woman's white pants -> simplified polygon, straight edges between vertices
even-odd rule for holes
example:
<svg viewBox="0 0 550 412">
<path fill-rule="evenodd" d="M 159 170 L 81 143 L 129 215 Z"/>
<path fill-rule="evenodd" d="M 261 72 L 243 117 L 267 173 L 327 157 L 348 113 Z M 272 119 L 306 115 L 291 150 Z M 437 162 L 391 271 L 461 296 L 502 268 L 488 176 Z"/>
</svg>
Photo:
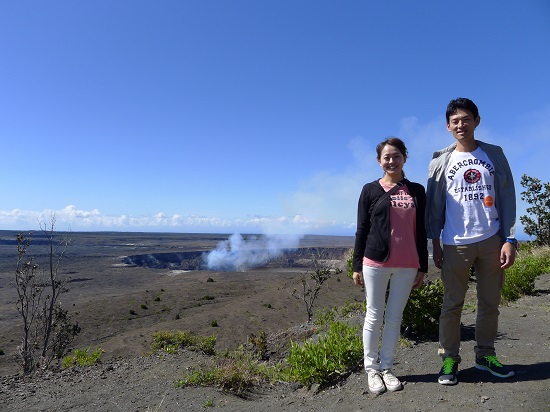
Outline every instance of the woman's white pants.
<svg viewBox="0 0 550 412">
<path fill-rule="evenodd" d="M 402 317 L 418 268 L 377 268 L 364 265 L 363 270 L 364 287 L 366 296 L 366 314 L 363 329 L 364 359 L 364 366 L 366 370 L 380 370 L 391 369 L 393 366 L 396 348 L 399 339 Z M 382 335 L 382 343 L 379 351 L 379 341 L 382 324 L 384 324 Z M 386 294 L 388 283 L 390 283 L 389 296 L 386 304 Z"/>
</svg>

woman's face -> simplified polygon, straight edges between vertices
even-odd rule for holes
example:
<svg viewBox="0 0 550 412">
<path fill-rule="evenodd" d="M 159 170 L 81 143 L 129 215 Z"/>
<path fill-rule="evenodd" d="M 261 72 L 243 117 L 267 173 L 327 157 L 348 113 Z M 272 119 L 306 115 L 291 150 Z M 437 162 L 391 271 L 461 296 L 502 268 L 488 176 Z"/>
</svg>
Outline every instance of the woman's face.
<svg viewBox="0 0 550 412">
<path fill-rule="evenodd" d="M 406 161 L 406 157 L 399 151 L 397 147 L 389 145 L 386 145 L 383 149 L 381 153 L 380 158 L 378 161 L 384 172 L 384 173 L 390 177 L 395 177 L 399 178 L 403 176 L 402 171 L 404 165 Z"/>
</svg>

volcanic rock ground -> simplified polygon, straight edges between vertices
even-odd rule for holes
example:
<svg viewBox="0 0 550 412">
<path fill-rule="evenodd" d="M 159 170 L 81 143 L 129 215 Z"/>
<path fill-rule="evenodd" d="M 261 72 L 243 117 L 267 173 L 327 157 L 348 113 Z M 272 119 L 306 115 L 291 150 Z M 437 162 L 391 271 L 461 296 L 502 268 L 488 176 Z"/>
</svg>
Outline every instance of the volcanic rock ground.
<svg viewBox="0 0 550 412">
<path fill-rule="evenodd" d="M 229 411 L 485 411 L 511 410 L 550 411 L 550 365 L 548 361 L 550 338 L 550 275 L 541 276 L 537 282 L 537 293 L 502 308 L 497 349 L 501 360 L 515 368 L 516 376 L 502 381 L 474 368 L 472 330 L 475 323 L 475 310 L 467 310 L 463 313 L 464 339 L 462 347 L 463 360 L 457 386 L 447 388 L 436 383 L 439 366 L 436 342 L 420 342 L 398 348 L 395 372 L 406 383 L 403 391 L 375 396 L 367 392 L 366 376 L 358 370 L 333 387 L 321 390 L 285 384 L 264 385 L 253 389 L 246 398 L 223 393 L 216 388 L 176 388 L 174 383 L 186 370 L 210 363 L 210 358 L 195 352 L 183 351 L 170 355 L 151 352 L 152 332 L 163 330 L 189 330 L 202 335 L 217 334 L 217 349 L 233 349 L 246 342 L 248 335 L 266 331 L 271 342 L 292 337 L 299 339 L 309 335 L 304 304 L 292 296 L 292 291 L 301 287 L 302 276 L 307 270 L 298 263 L 251 269 L 243 272 L 230 272 L 141 267 L 124 263 L 124 258 L 133 255 L 211 250 L 218 242 L 228 239 L 223 235 L 188 235 L 168 234 L 72 233 L 73 240 L 62 265 L 64 275 L 69 277 L 69 292 L 63 296 L 63 304 L 83 328 L 72 348 L 104 348 L 103 362 L 93 367 L 50 372 L 30 377 L 21 376 L 14 358 L 19 341 L 20 321 L 15 310 L 15 291 L 13 287 L 15 252 L 13 232 L 0 232 L 0 348 L 4 353 L 0 358 L 0 411 L 202 411 L 210 409 Z M 343 274 L 332 278 L 319 297 L 316 307 L 342 306 L 350 301 L 361 301 L 364 293 Z M 344 237 L 307 237 L 301 247 L 345 248 L 353 246 L 353 239 Z M 39 258 L 41 237 L 35 235 L 35 250 Z M 358 315 L 349 322 L 362 323 L 362 315 Z M 432 267 L 428 278 L 438 276 L 437 270 Z M 469 301 L 473 300 L 476 292 L 470 291 Z"/>
</svg>

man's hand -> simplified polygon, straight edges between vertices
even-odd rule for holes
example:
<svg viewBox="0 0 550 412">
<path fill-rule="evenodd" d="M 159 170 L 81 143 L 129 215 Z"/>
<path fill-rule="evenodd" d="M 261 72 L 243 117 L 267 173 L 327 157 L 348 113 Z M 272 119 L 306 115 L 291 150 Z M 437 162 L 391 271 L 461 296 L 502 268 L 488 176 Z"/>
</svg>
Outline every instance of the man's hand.
<svg viewBox="0 0 550 412">
<path fill-rule="evenodd" d="M 433 252 L 433 260 L 436 267 L 440 269 L 442 268 L 443 258 L 443 253 L 439 239 L 432 239 Z"/>
<path fill-rule="evenodd" d="M 501 266 L 502 269 L 506 269 L 512 266 L 515 260 L 516 254 L 516 249 L 514 245 L 508 242 L 505 242 L 502 247 L 501 250 L 500 258 Z"/>
</svg>

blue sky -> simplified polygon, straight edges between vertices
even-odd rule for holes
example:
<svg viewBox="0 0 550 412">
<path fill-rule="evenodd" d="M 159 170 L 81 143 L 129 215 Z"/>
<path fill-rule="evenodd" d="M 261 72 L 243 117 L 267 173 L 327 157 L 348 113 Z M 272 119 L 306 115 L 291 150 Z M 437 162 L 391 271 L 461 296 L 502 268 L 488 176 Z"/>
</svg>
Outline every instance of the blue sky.
<svg viewBox="0 0 550 412">
<path fill-rule="evenodd" d="M 519 218 L 527 206 L 519 199 L 521 174 L 550 180 L 547 162 L 550 139 L 550 3 L 544 0 L 506 1 L 450 1 L 190 0 L 164 1 L 116 0 L 102 1 L 0 1 L 0 137 L 2 144 L 0 229 L 35 229 L 55 211 L 57 229 L 133 231 L 354 234 L 357 199 L 363 184 L 382 175 L 373 151 L 378 142 L 391 135 L 404 139 L 410 152 L 406 168 L 408 178 L 425 184 L 431 152 L 452 143 L 452 135 L 446 131 L 444 112 L 449 99 L 468 96 L 478 105 L 482 120 L 475 137 L 504 147 L 515 176 Z"/>
</svg>

